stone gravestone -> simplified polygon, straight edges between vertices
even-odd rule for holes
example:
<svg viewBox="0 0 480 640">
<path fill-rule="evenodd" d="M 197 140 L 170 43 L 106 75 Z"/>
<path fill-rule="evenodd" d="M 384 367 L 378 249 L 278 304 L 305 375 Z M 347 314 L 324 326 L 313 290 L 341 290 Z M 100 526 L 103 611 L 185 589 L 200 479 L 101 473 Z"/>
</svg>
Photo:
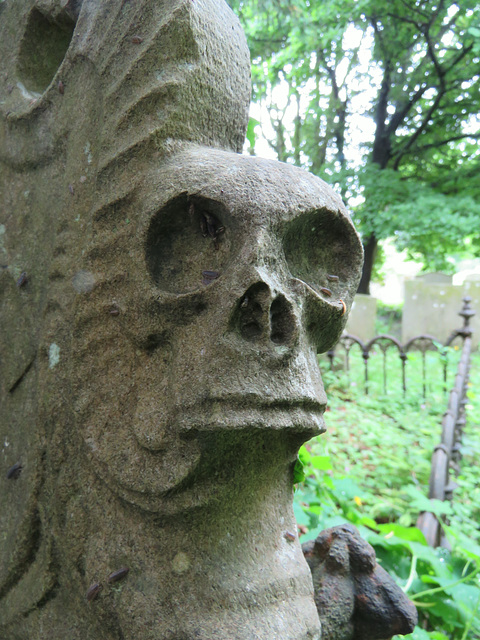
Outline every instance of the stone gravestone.
<svg viewBox="0 0 480 640">
<path fill-rule="evenodd" d="M 466 295 L 472 298 L 472 308 L 478 309 L 480 302 L 480 283 L 472 281 L 466 281 L 460 286 L 430 282 L 417 278 L 405 283 L 405 300 L 402 318 L 402 339 L 404 343 L 421 334 L 429 334 L 437 338 L 440 342 L 445 343 L 453 331 L 461 328 L 463 320 L 459 317 L 459 313 L 462 308 L 462 300 Z M 478 348 L 480 337 L 480 318 L 476 316 L 472 319 L 471 326 L 473 330 L 472 341 L 473 348 Z"/>
<path fill-rule="evenodd" d="M 415 279 L 427 283 L 431 284 L 452 285 L 452 275 L 446 274 L 442 272 L 432 272 L 428 273 L 417 275 Z"/>
<path fill-rule="evenodd" d="M 361 294 L 356 293 L 345 330 L 346 332 L 358 337 L 363 341 L 366 342 L 375 336 L 375 326 L 377 306 L 377 299 L 369 295 Z"/>
<path fill-rule="evenodd" d="M 0 4 L 0 149 L 1 433 L 2 486 L 0 493 L 0 637 L 5 640 L 64 640 L 317 639 L 321 636 L 310 574 L 298 541 L 291 507 L 293 470 L 299 445 L 323 430 L 324 393 L 315 355 L 333 345 L 342 331 L 356 286 L 362 259 L 360 243 L 340 199 L 320 180 L 288 165 L 240 156 L 248 117 L 250 57 L 238 21 L 222 0 L 8 0 Z"/>
</svg>

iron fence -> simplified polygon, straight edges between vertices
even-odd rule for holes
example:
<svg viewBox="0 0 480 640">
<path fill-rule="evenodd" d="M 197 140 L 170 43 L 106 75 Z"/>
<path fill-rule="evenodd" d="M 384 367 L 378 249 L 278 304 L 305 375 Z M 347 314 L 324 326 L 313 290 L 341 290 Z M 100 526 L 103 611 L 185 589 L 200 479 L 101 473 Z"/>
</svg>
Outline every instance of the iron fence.
<svg viewBox="0 0 480 640">
<path fill-rule="evenodd" d="M 350 377 L 351 367 L 351 360 L 350 356 L 352 348 L 357 345 L 360 350 L 364 365 L 364 390 L 367 395 L 370 390 L 370 380 L 369 364 L 372 355 L 378 351 L 382 354 L 383 389 L 386 394 L 388 385 L 387 370 L 387 356 L 388 352 L 394 351 L 397 355 L 401 364 L 401 373 L 403 393 L 407 392 L 407 379 L 406 370 L 409 353 L 416 351 L 421 353 L 422 379 L 422 385 L 423 397 L 425 398 L 427 390 L 427 367 L 426 362 L 427 352 L 437 351 L 441 357 L 444 393 L 447 391 L 448 349 L 457 338 L 463 338 L 464 330 L 468 323 L 463 328 L 453 331 L 444 344 L 437 338 L 428 334 L 421 334 L 414 337 L 403 344 L 396 338 L 388 334 L 379 334 L 367 342 L 352 334 L 344 333 L 332 350 L 328 351 L 326 355 L 329 361 L 330 368 L 333 372 L 335 365 L 335 360 L 341 347 L 344 351 L 344 370 Z M 476 314 L 470 307 L 471 298 L 465 297 L 462 310 L 458 313 L 464 318 L 464 323 L 470 321 L 471 316 Z"/>
<path fill-rule="evenodd" d="M 466 422 L 466 415 L 465 410 L 467 402 L 466 392 L 468 385 L 472 344 L 472 331 L 470 327 L 470 319 L 475 313 L 470 306 L 471 299 L 466 297 L 460 314 L 464 319 L 464 324 L 462 328 L 454 333 L 454 337 L 460 336 L 463 340 L 462 352 L 453 387 L 450 392 L 447 410 L 442 418 L 442 434 L 440 443 L 435 447 L 432 457 L 431 472 L 429 483 L 429 499 L 451 500 L 456 484 L 451 478 L 452 473 L 458 476 L 461 453 L 461 445 L 463 432 Z M 417 527 L 422 530 L 429 545 L 436 546 L 449 547 L 448 542 L 445 537 L 439 520 L 435 514 L 430 512 L 423 512 L 417 520 Z"/>
<path fill-rule="evenodd" d="M 395 351 L 401 363 L 402 387 L 405 395 L 407 388 L 406 367 L 409 353 L 415 350 L 421 352 L 423 398 L 427 391 L 427 375 L 426 356 L 429 351 L 435 351 L 440 354 L 442 362 L 443 389 L 447 395 L 448 349 L 458 337 L 463 341 L 462 349 L 453 386 L 449 392 L 447 409 L 442 420 L 442 435 L 440 443 L 435 447 L 432 459 L 429 486 L 429 499 L 451 500 L 455 485 L 451 478 L 451 473 L 458 474 L 461 454 L 461 440 L 466 421 L 465 408 L 467 401 L 466 394 L 469 376 L 472 336 L 470 321 L 475 312 L 471 307 L 471 297 L 464 297 L 462 310 L 458 313 L 463 319 L 463 327 L 452 332 L 447 341 L 443 344 L 433 336 L 426 334 L 416 336 L 404 344 L 392 336 L 385 334 L 377 335 L 366 343 L 358 337 L 344 332 L 336 346 L 327 353 L 331 370 L 335 369 L 334 360 L 340 347 L 344 348 L 344 361 L 346 373 L 350 377 L 350 353 L 355 344 L 360 348 L 364 365 L 364 377 L 365 393 L 368 394 L 370 385 L 369 363 L 372 354 L 377 351 L 381 352 L 383 359 L 383 389 L 386 394 L 388 385 L 387 370 L 387 353 L 391 350 Z M 442 534 L 442 530 L 439 520 L 433 513 L 425 512 L 418 518 L 417 525 L 423 532 L 429 545 L 434 546 L 449 546 Z"/>
</svg>

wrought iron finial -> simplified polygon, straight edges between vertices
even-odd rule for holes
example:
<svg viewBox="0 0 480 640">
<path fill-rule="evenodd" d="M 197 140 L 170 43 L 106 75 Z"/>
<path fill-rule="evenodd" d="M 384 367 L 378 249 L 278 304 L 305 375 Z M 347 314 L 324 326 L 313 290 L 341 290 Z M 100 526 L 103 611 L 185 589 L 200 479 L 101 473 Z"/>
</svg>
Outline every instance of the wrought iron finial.
<svg viewBox="0 0 480 640">
<path fill-rule="evenodd" d="M 462 329 L 457 333 L 465 338 L 472 335 L 472 329 L 470 326 L 470 320 L 476 313 L 471 307 L 470 302 L 471 304 L 472 298 L 468 295 L 463 298 L 463 306 L 459 314 L 464 320 L 464 324 Z"/>
</svg>

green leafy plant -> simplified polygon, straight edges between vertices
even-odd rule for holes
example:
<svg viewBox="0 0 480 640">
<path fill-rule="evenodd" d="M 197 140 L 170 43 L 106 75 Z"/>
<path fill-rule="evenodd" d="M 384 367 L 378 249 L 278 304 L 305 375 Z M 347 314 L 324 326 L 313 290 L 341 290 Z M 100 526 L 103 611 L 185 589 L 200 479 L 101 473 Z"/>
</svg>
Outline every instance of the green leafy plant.
<svg viewBox="0 0 480 640">
<path fill-rule="evenodd" d="M 364 241 L 366 261 L 360 291 L 366 294 L 380 254 L 378 240 L 389 238 L 422 262 L 428 270 L 451 268 L 451 259 L 466 253 L 480 255 L 480 243 L 477 229 L 480 212 L 479 151 L 480 77 L 478 73 L 480 46 L 478 1 L 458 0 L 454 3 L 419 0 L 234 0 L 228 0 L 244 26 L 252 56 L 253 99 L 257 106 L 263 138 L 279 160 L 302 166 L 337 186 L 342 197 L 350 204 Z"/>
<path fill-rule="evenodd" d="M 382 333 L 392 335 L 400 339 L 401 335 L 401 324 L 403 304 L 386 304 L 377 299 L 377 308 L 375 328 L 375 335 L 382 334 Z"/>
<path fill-rule="evenodd" d="M 354 373 L 362 364 L 360 355 L 353 359 L 349 376 L 330 371 L 326 363 L 322 362 L 330 409 L 326 412 L 327 434 L 311 441 L 300 450 L 298 469 L 304 477 L 296 487 L 294 507 L 302 542 L 315 538 L 322 529 L 346 522 L 354 523 L 368 542 L 374 546 L 379 561 L 418 607 L 420 623 L 407 640 L 480 640 L 480 491 L 476 465 L 480 455 L 480 437 L 473 426 L 480 420 L 480 396 L 473 391 L 480 383 L 480 354 L 473 355 L 467 423 L 462 446 L 463 460 L 452 502 L 429 501 L 427 497 L 431 454 L 440 437 L 440 422 L 446 403 L 442 377 L 438 380 L 429 379 L 427 398 L 423 398 L 421 354 L 412 354 L 407 366 L 412 365 L 408 389 L 405 397 L 399 381 L 393 384 L 394 362 L 387 367 L 391 379 L 387 394 L 381 394 L 383 373 L 372 376 L 378 393 L 365 396 L 361 376 Z M 443 530 L 452 550 L 428 548 L 421 531 L 414 526 L 419 513 L 426 508 L 447 520 Z M 449 385 L 455 373 L 458 350 L 448 351 Z M 446 354 L 427 353 L 427 363 L 435 370 Z"/>
</svg>

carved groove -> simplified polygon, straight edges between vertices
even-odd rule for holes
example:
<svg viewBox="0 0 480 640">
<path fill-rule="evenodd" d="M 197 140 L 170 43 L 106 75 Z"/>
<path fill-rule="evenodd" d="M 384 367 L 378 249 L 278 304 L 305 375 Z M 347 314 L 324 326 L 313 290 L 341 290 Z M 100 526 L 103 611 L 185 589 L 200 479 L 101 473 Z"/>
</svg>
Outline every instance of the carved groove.
<svg viewBox="0 0 480 640">
<path fill-rule="evenodd" d="M 12 385 L 9 390 L 9 393 L 14 393 L 14 392 L 22 382 L 32 367 L 34 363 L 36 358 L 36 353 L 30 362 L 29 362 L 24 370 L 17 380 Z"/>
<path fill-rule="evenodd" d="M 21 556 L 13 566 L 0 589 L 0 600 L 19 582 L 28 569 L 33 564 L 36 555 L 40 547 L 41 539 L 41 522 L 37 511 L 32 516 L 32 520 L 28 524 L 29 535 L 23 547 Z"/>
</svg>

